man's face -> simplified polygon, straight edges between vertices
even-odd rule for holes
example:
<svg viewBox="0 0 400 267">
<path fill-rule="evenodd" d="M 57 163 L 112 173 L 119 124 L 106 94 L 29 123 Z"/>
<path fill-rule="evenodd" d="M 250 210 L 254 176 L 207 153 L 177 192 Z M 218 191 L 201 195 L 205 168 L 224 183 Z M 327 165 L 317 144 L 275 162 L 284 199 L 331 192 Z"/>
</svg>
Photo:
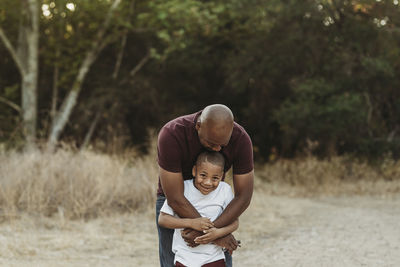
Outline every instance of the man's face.
<svg viewBox="0 0 400 267">
<path fill-rule="evenodd" d="M 223 147 L 228 145 L 232 133 L 232 129 L 229 127 L 213 127 L 206 125 L 208 124 L 203 124 L 197 123 L 196 128 L 198 132 L 199 140 L 202 146 L 211 151 L 220 151 Z"/>
<path fill-rule="evenodd" d="M 202 194 L 206 195 L 215 190 L 218 186 L 223 176 L 223 167 L 215 165 L 209 162 L 202 162 L 194 166 L 192 171 L 194 177 L 194 185 Z"/>
</svg>

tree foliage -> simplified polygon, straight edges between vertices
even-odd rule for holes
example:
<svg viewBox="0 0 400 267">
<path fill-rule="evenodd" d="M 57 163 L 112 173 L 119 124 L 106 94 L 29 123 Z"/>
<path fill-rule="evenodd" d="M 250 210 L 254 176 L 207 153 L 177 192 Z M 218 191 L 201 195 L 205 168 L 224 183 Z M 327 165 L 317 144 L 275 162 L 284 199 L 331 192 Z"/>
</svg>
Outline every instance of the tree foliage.
<svg viewBox="0 0 400 267">
<path fill-rule="evenodd" d="M 400 47 L 400 7 L 397 1 L 360 0 L 356 1 L 334 0 L 277 1 L 243 0 L 220 1 L 204 0 L 174 0 L 168 1 L 122 0 L 103 37 L 104 45 L 83 81 L 77 103 L 61 135 L 62 140 L 75 142 L 79 146 L 87 140 L 89 129 L 95 129 L 90 135 L 92 142 L 109 148 L 110 141 L 121 147 L 144 144 L 149 129 L 158 128 L 169 119 L 182 114 L 194 112 L 211 103 L 224 103 L 231 107 L 238 121 L 246 128 L 252 137 L 257 159 L 267 159 L 272 149 L 281 155 L 291 157 L 307 149 L 310 143 L 316 144 L 313 151 L 321 157 L 339 153 L 349 153 L 361 156 L 376 157 L 388 152 L 398 155 L 400 123 L 399 63 Z M 110 7 L 111 1 L 41 0 L 40 37 L 40 73 L 38 87 L 38 136 L 46 140 L 56 113 L 70 92 L 86 54 L 92 45 Z M 19 105 L 21 96 L 20 80 L 15 64 L 4 46 L 0 44 L 0 55 L 2 59 L 0 78 L 0 140 L 11 145 L 18 143 L 21 137 L 20 114 L 13 104 Z M 5 0 L 0 3 L 0 24 L 13 43 L 17 42 L 22 1 Z"/>
</svg>

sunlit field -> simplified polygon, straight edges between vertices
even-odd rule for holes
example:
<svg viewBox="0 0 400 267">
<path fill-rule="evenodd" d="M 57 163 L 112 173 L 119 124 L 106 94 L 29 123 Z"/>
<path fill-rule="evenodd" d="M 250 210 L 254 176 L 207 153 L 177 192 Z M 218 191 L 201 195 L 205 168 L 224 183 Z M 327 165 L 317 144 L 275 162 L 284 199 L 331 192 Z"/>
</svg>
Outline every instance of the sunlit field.
<svg viewBox="0 0 400 267">
<path fill-rule="evenodd" d="M 346 157 L 334 157 L 328 160 L 319 160 L 314 157 L 307 157 L 293 160 L 279 160 L 272 164 L 263 165 L 256 168 L 256 175 L 258 180 L 267 182 L 262 184 L 266 191 L 273 194 L 295 196 L 312 196 L 327 195 L 331 196 L 354 195 L 387 195 L 400 193 L 400 162 L 389 158 L 383 160 L 381 164 L 373 166 L 363 162 Z"/>
<path fill-rule="evenodd" d="M 68 149 L 62 149 L 53 154 L 39 152 L 27 153 L 9 152 L 0 154 L 0 203 L 1 211 L 0 215 L 3 220 L 10 218 L 16 218 L 23 212 L 51 217 L 55 214 L 59 214 L 68 219 L 87 219 L 109 214 L 146 210 L 153 206 L 155 199 L 155 193 L 158 179 L 157 174 L 158 169 L 154 153 L 140 158 L 135 152 L 127 152 L 120 156 L 111 156 L 90 151 L 78 152 Z M 345 158 L 338 157 L 322 161 L 310 157 L 296 160 L 280 160 L 272 164 L 268 164 L 256 167 L 256 188 L 262 188 L 263 192 L 273 195 L 303 196 L 358 194 L 382 195 L 400 193 L 400 163 L 388 159 L 380 167 L 372 167 L 365 163 L 361 163 Z M 231 183 L 231 176 L 226 180 Z"/>
<path fill-rule="evenodd" d="M 158 266 L 158 245 L 155 224 L 154 207 L 158 168 L 154 154 L 140 157 L 133 151 L 112 156 L 90 151 L 77 152 L 70 149 L 60 149 L 54 154 L 39 152 L 28 153 L 4 152 L 0 155 L 0 266 L 136 266 L 140 264 L 147 266 Z M 400 219 L 400 164 L 388 159 L 377 168 L 341 156 L 323 161 L 311 157 L 293 160 L 279 160 L 274 163 L 256 167 L 255 190 L 251 205 L 240 219 L 240 226 L 235 235 L 244 245 L 233 254 L 236 266 L 321 266 L 398 266 L 400 259 L 398 253 L 400 234 L 397 223 Z"/>
<path fill-rule="evenodd" d="M 112 213 L 128 212 L 147 209 L 155 200 L 155 188 L 157 180 L 157 165 L 154 157 L 150 155 L 139 159 L 134 152 L 119 157 L 106 155 L 88 151 L 80 152 L 64 149 L 53 154 L 38 152 L 20 154 L 16 152 L 4 153 L 0 156 L 0 181 L 1 185 L 0 192 L 1 218 L 8 218 L 18 217 L 21 212 L 26 212 L 30 214 L 38 214 L 51 217 L 55 214 L 60 214 L 67 219 L 92 218 Z"/>
</svg>

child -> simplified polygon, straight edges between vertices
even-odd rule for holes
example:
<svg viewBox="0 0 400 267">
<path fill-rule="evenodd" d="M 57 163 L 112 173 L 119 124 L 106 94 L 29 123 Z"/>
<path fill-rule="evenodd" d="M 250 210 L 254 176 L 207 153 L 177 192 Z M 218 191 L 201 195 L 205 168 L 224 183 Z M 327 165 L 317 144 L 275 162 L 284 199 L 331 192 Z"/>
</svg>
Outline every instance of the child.
<svg viewBox="0 0 400 267">
<path fill-rule="evenodd" d="M 225 161 L 223 155 L 217 152 L 211 152 L 207 151 L 200 154 L 192 171 L 194 180 L 184 180 L 184 195 L 188 200 L 196 209 L 202 217 L 193 219 L 187 218 L 179 218 L 166 201 L 161 209 L 158 224 L 166 228 L 175 229 L 173 238 L 172 249 L 175 254 L 174 262 L 176 266 L 200 266 L 221 266 L 225 267 L 225 258 L 222 248 L 213 244 L 203 244 L 196 247 L 189 247 L 181 236 L 179 228 L 191 228 L 206 233 L 200 237 L 204 240 L 214 240 L 233 232 L 238 228 L 238 220 L 227 226 L 222 228 L 215 228 L 212 222 L 220 215 L 233 198 L 233 194 L 230 186 L 226 183 L 221 181 L 224 174 L 224 167 Z"/>
</svg>

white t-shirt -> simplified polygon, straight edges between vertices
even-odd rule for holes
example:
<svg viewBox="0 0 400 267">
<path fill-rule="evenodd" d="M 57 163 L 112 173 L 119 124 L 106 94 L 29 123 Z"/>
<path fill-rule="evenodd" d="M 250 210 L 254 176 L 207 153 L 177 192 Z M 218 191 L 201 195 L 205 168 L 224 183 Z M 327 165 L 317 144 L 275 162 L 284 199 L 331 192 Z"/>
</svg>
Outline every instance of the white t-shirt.
<svg viewBox="0 0 400 267">
<path fill-rule="evenodd" d="M 233 198 L 233 194 L 230 186 L 226 183 L 221 181 L 216 189 L 205 196 L 195 187 L 192 178 L 192 180 L 184 180 L 184 195 L 199 213 L 203 217 L 208 217 L 212 221 L 219 217 L 223 211 Z M 221 247 L 213 244 L 202 244 L 194 248 L 187 246 L 180 233 L 181 229 L 175 229 L 173 239 L 172 250 L 175 254 L 174 264 L 177 260 L 178 261 L 186 266 L 193 267 L 199 267 L 207 263 L 213 262 L 225 258 Z M 168 204 L 166 200 L 162 208 L 161 207 L 161 212 L 179 217 Z"/>
</svg>

